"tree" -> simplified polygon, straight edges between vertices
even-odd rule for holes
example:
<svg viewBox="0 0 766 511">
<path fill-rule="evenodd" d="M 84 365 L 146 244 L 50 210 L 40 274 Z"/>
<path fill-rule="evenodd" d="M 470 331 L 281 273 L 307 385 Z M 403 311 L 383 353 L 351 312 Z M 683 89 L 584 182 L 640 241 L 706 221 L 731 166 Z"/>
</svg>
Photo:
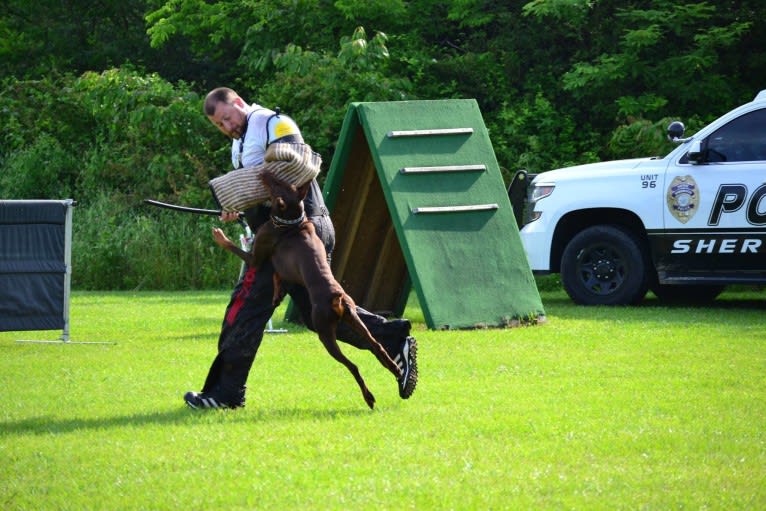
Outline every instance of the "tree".
<svg viewBox="0 0 766 511">
<path fill-rule="evenodd" d="M 388 72 L 389 54 L 384 33 L 378 33 L 368 40 L 365 29 L 358 27 L 353 34 L 342 38 L 338 52 L 314 52 L 290 45 L 282 52 L 275 55 L 274 60 L 277 71 L 270 82 L 256 89 L 256 82 L 243 81 L 243 85 L 248 89 L 258 90 L 260 102 L 280 107 L 298 121 L 307 140 L 322 155 L 328 164 L 331 160 L 345 114 L 349 104 L 357 101 L 385 101 L 413 99 L 411 81 Z"/>
<path fill-rule="evenodd" d="M 576 56 L 569 70 L 561 77 L 563 90 L 570 93 L 574 100 L 592 106 L 587 113 L 600 129 L 609 128 L 617 118 L 627 120 L 649 116 L 660 117 L 674 113 L 699 111 L 698 105 L 732 105 L 753 94 L 757 85 L 753 79 L 731 80 L 730 76 L 743 66 L 750 69 L 746 59 L 731 59 L 734 53 L 743 51 L 756 27 L 757 11 L 764 14 L 764 7 L 745 2 L 733 5 L 724 1 L 713 1 L 680 3 L 669 0 L 654 0 L 628 3 L 611 1 L 596 2 L 583 19 L 576 36 L 582 43 L 582 50 Z M 539 0 L 526 5 L 526 12 L 532 16 L 551 19 L 561 15 L 550 2 Z M 763 44 L 759 44 L 757 60 L 763 62 Z M 703 114 L 709 118 L 715 117 L 721 111 L 713 111 Z"/>
<path fill-rule="evenodd" d="M 118 2 L 83 2 L 75 0 L 39 0 L 32 2 L 25 0 L 4 0 L 4 11 L 0 16 L 0 76 L 15 76 L 19 78 L 38 78 L 55 73 L 79 73 L 89 70 L 101 70 L 130 61 L 137 64 L 146 63 L 152 55 L 143 24 L 145 0 L 122 0 Z"/>
</svg>

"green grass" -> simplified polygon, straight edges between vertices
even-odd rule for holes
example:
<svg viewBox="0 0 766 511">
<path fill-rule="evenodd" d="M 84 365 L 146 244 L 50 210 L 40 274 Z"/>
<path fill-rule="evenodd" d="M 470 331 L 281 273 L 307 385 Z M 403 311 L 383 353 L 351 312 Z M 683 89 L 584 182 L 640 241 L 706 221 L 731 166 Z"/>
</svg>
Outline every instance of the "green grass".
<svg viewBox="0 0 766 511">
<path fill-rule="evenodd" d="M 427 331 L 416 303 L 406 311 L 416 322 L 421 380 L 411 400 L 399 400 L 393 378 L 368 354 L 344 345 L 344 351 L 358 364 L 378 402 L 375 411 L 368 410 L 350 374 L 327 355 L 313 334 L 287 324 L 290 333 L 267 335 L 250 376 L 247 408 L 235 411 L 194 412 L 181 404 L 183 392 L 200 388 L 214 353 L 227 292 L 129 293 L 73 293 L 71 341 L 109 341 L 115 344 L 28 344 L 17 339 L 55 339 L 60 332 L 0 332 L 0 510 L 46 510 L 381 509 L 651 509 L 766 509 L 766 295 L 745 291 L 725 293 L 712 308 L 666 308 L 651 300 L 634 308 L 589 308 L 573 306 L 560 291 L 542 293 L 549 322 L 540 326 L 478 331 Z"/>
</svg>

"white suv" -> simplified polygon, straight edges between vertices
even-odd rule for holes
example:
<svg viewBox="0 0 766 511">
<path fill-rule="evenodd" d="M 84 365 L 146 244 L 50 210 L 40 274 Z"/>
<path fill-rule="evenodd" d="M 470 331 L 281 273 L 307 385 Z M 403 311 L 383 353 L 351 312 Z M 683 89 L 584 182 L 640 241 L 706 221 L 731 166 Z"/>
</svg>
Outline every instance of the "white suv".
<svg viewBox="0 0 766 511">
<path fill-rule="evenodd" d="M 554 170 L 536 175 L 527 189 L 521 237 L 532 269 L 536 274 L 560 273 L 564 289 L 576 303 L 612 305 L 640 303 L 649 288 L 662 300 L 713 300 L 726 284 L 766 284 L 766 93 L 764 89 L 754 100 L 731 111 L 690 137 L 683 139 L 683 124 L 674 121 L 667 132 L 680 145 L 663 158 L 646 158 L 597 163 Z M 526 186 L 525 173 L 520 171 L 508 189 L 520 221 L 519 190 Z"/>
</svg>

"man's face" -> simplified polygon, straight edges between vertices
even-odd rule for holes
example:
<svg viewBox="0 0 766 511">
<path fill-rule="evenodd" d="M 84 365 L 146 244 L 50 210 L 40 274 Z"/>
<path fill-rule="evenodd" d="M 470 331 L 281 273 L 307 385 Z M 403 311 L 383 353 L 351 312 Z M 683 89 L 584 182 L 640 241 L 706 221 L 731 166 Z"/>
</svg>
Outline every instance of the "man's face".
<svg viewBox="0 0 766 511">
<path fill-rule="evenodd" d="M 207 118 L 224 134 L 233 139 L 239 139 L 244 131 L 247 120 L 247 115 L 244 103 L 241 99 L 237 98 L 230 104 L 222 102 L 217 103 L 214 114 Z"/>
</svg>

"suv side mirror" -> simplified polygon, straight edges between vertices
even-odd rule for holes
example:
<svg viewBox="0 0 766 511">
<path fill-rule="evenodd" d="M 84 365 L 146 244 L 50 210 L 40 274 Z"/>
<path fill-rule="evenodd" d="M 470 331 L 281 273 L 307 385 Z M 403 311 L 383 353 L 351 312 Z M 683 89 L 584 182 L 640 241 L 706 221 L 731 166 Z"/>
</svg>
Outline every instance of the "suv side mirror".
<svg viewBox="0 0 766 511">
<path fill-rule="evenodd" d="M 667 135 L 670 141 L 678 141 L 684 135 L 685 127 L 683 123 L 679 121 L 672 121 L 668 126 L 667 131 Z"/>
</svg>

